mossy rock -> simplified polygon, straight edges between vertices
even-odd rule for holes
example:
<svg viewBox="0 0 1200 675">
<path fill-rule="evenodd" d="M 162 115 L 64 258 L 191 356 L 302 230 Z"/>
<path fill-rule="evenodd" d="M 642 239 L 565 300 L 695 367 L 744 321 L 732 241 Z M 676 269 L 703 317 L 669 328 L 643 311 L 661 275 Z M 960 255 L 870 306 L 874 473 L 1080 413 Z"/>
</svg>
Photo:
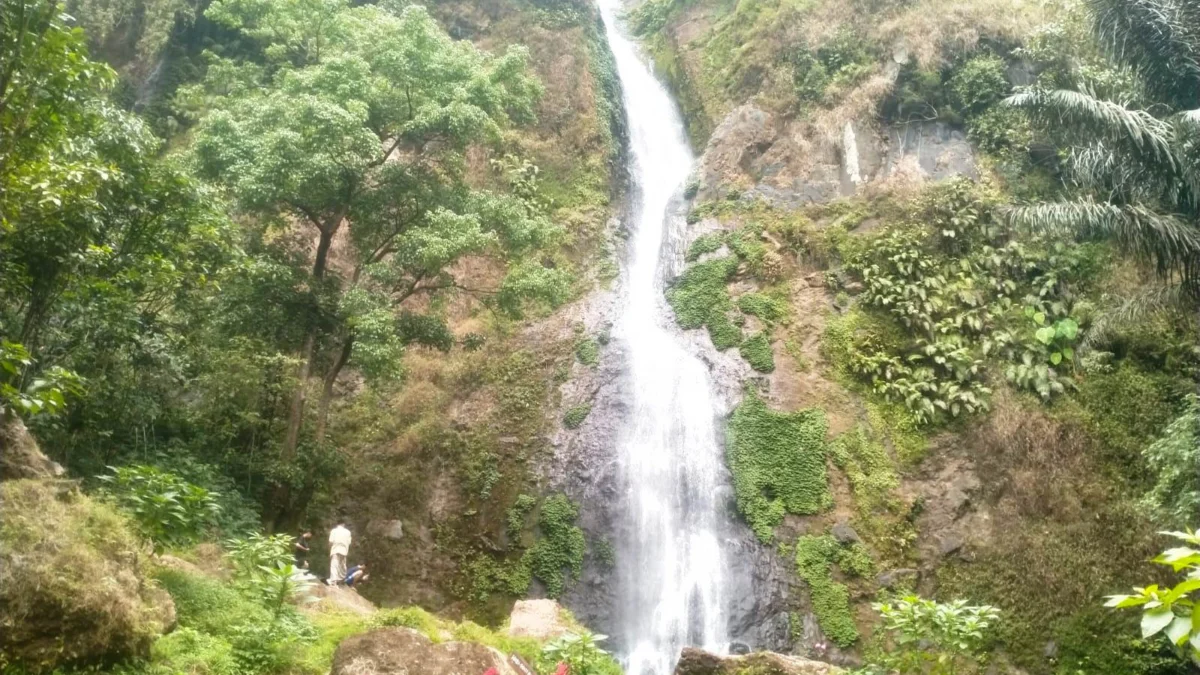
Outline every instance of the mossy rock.
<svg viewBox="0 0 1200 675">
<path fill-rule="evenodd" d="M 61 667 L 107 664 L 147 655 L 154 639 L 174 623 L 174 607 L 168 594 L 145 578 L 143 566 L 148 551 L 133 533 L 128 520 L 111 507 L 88 498 L 70 484 L 58 481 L 18 480 L 0 484 L 0 665 L 14 665 L 30 673 L 49 672 Z"/>
</svg>

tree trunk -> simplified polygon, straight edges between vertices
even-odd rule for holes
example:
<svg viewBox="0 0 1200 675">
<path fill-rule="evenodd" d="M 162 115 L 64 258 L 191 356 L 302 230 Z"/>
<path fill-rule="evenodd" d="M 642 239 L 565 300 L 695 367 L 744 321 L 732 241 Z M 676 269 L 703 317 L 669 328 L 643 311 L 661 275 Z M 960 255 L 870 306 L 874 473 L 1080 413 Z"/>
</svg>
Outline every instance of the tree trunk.
<svg viewBox="0 0 1200 675">
<path fill-rule="evenodd" d="M 304 413 L 307 381 L 312 373 L 316 350 L 317 328 L 313 325 L 306 336 L 302 352 L 302 363 L 296 390 L 293 396 L 289 414 L 287 430 L 281 452 L 281 460 L 286 461 L 294 460 Z M 312 276 L 315 287 L 323 279 L 327 264 L 328 254 L 336 228 L 321 228 L 321 234 L 317 249 Z"/>
<path fill-rule="evenodd" d="M 324 438 L 326 432 L 329 409 L 333 393 L 333 388 L 337 378 L 351 356 L 355 340 L 353 334 L 346 336 L 342 348 L 336 360 L 325 375 L 319 407 L 316 431 L 316 440 L 319 444 Z"/>
</svg>

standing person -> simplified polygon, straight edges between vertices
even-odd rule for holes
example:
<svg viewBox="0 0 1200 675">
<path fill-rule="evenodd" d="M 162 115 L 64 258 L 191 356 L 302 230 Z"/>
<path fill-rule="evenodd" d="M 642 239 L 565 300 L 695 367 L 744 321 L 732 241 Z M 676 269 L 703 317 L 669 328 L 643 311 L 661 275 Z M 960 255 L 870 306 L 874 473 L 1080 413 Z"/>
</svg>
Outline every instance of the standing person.
<svg viewBox="0 0 1200 675">
<path fill-rule="evenodd" d="M 295 563 L 294 566 L 299 569 L 307 568 L 307 557 L 310 550 L 309 545 L 309 541 L 312 537 L 311 531 L 305 531 L 295 539 L 293 549 L 294 559 Z"/>
<path fill-rule="evenodd" d="M 336 527 L 332 529 L 329 536 L 330 554 L 330 572 L 327 584 L 333 586 L 343 582 L 347 573 L 346 566 L 346 559 L 352 538 L 350 530 L 345 527 L 344 521 L 339 520 Z"/>
</svg>

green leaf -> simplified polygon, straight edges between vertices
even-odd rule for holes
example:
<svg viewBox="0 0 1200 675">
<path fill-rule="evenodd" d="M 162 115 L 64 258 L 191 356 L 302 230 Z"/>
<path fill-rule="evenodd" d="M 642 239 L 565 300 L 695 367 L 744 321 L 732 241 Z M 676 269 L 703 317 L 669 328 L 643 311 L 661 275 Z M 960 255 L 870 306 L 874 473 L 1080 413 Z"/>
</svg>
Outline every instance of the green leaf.
<svg viewBox="0 0 1200 675">
<path fill-rule="evenodd" d="M 1144 613 L 1141 622 L 1141 631 L 1143 639 L 1150 637 L 1161 631 L 1172 622 L 1175 616 L 1169 607 L 1161 607 Z"/>
<path fill-rule="evenodd" d="M 1184 643 L 1188 638 L 1191 632 L 1192 626 L 1190 617 L 1177 616 L 1168 624 L 1164 632 L 1173 644 L 1180 645 Z"/>
<path fill-rule="evenodd" d="M 1063 354 L 1059 352 L 1055 352 L 1050 355 L 1050 360 L 1053 365 L 1058 365 L 1062 362 Z"/>
<path fill-rule="evenodd" d="M 1035 338 L 1044 345 L 1049 345 L 1053 340 L 1055 336 L 1055 332 L 1053 328 L 1048 327 L 1038 328 L 1035 334 Z"/>
</svg>

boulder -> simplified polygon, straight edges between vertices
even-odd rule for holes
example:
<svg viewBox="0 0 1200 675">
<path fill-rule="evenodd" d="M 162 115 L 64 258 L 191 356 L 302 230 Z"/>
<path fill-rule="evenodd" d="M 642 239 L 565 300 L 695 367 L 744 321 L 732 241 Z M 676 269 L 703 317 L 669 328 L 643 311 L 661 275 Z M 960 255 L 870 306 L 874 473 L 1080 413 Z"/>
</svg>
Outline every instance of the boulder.
<svg viewBox="0 0 1200 675">
<path fill-rule="evenodd" d="M 835 675 L 845 672 L 832 664 L 771 652 L 758 652 L 737 656 L 721 656 L 697 648 L 685 647 L 675 670 L 675 675 Z"/>
<path fill-rule="evenodd" d="M 329 586 L 318 582 L 312 584 L 308 591 L 309 596 L 318 600 L 318 604 L 323 607 L 368 616 L 376 611 L 375 604 L 363 597 L 352 587 L 338 586 Z"/>
<path fill-rule="evenodd" d="M 104 503 L 95 502 L 76 490 L 64 490 L 62 481 L 25 479 L 0 482 L 0 595 L 0 661 L 35 672 L 108 663 L 147 655 L 154 639 L 175 624 L 175 607 L 169 594 L 146 579 L 145 569 L 149 556 L 141 541 L 134 535 L 126 518 Z"/>
<path fill-rule="evenodd" d="M 888 589 L 901 588 L 899 587 L 911 589 L 914 588 L 920 574 L 917 569 L 907 568 L 901 568 L 883 572 L 877 576 L 876 582 L 879 587 Z"/>
<path fill-rule="evenodd" d="M 831 528 L 831 534 L 839 544 L 847 545 L 861 542 L 861 538 L 854 529 L 854 528 L 844 521 L 840 521 Z"/>
<path fill-rule="evenodd" d="M 528 637 L 540 640 L 552 639 L 571 631 L 570 627 L 563 619 L 560 605 L 553 599 L 533 599 L 531 600 L 520 600 L 516 602 L 510 615 L 508 633 L 512 637 Z"/>
<path fill-rule="evenodd" d="M 392 627 L 373 630 L 347 638 L 340 643 L 334 655 L 331 675 L 478 675 L 494 667 L 499 675 L 524 675 L 511 661 L 508 656 L 495 649 L 481 644 L 465 642 L 446 642 L 435 644 L 423 634 L 409 628 Z"/>
<path fill-rule="evenodd" d="M 45 456 L 21 420 L 14 416 L 6 423 L 0 422 L 0 480 L 48 478 L 61 478 L 65 472 L 62 466 Z"/>
</svg>

